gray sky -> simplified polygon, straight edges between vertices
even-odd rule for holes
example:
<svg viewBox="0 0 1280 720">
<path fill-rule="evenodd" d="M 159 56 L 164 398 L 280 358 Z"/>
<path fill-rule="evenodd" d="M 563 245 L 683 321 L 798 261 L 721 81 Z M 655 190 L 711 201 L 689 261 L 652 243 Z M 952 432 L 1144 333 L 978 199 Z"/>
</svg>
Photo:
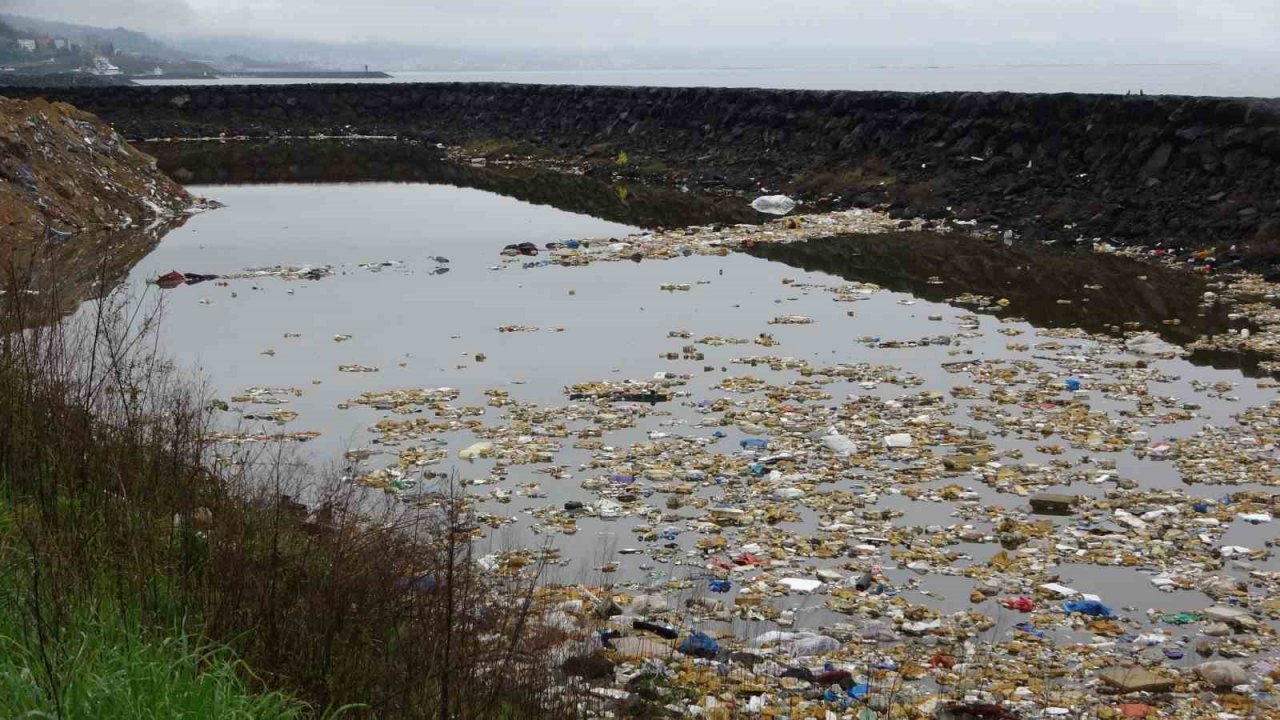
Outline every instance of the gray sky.
<svg viewBox="0 0 1280 720">
<path fill-rule="evenodd" d="M 1176 61 L 1181 47 L 1219 47 L 1248 54 L 1272 54 L 1280 37 L 1280 0 L 749 0 L 220 0 L 0 0 L 0 10 L 45 18 L 143 30 L 168 35 L 251 35 L 336 42 L 374 41 L 466 47 L 509 46 L 585 50 L 613 47 L 759 47 L 763 65 L 770 47 L 927 47 L 965 45 L 1024 47 L 1117 46 L 1149 48 L 1163 61 Z"/>
</svg>

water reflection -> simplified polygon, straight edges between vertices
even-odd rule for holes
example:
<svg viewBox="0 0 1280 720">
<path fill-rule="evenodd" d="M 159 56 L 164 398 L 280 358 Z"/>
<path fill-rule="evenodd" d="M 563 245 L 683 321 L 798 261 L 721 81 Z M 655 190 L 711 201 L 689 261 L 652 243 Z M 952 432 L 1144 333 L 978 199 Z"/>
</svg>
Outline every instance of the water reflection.
<svg viewBox="0 0 1280 720">
<path fill-rule="evenodd" d="M 182 183 L 199 185 L 289 183 L 395 182 L 441 184 L 488 191 L 527 202 L 643 228 L 676 227 L 698 224 L 759 222 L 762 216 L 737 197 L 697 195 L 666 187 L 628 183 L 607 183 L 592 177 L 529 167 L 463 165 L 446 160 L 438 148 L 394 140 L 248 140 L 242 141 L 154 142 L 137 144 L 139 148 L 157 158 L 160 168 Z"/>
<path fill-rule="evenodd" d="M 25 248 L 6 257 L 0 284 L 5 302 L 0 317 L 4 330 L 34 326 L 47 323 L 72 312 L 84 302 L 103 298 L 126 280 L 131 269 L 140 261 L 153 252 L 167 233 L 185 224 L 189 216 L 182 215 L 146 227 L 112 231 L 87 232 L 65 236 L 53 236 L 32 248 Z"/>
<path fill-rule="evenodd" d="M 971 241 L 924 233 L 833 238 L 805 244 L 759 246 L 750 250 L 751 255 L 854 280 L 866 280 L 929 300 L 944 301 L 966 292 L 1010 299 L 1010 312 L 1043 327 L 1078 327 L 1094 332 L 1116 333 L 1127 326 L 1154 330 L 1171 342 L 1184 344 L 1200 336 L 1224 332 L 1231 324 L 1222 308 L 1205 309 L 1199 304 L 1206 285 L 1202 277 L 1165 268 L 1142 266 L 1124 258 L 1059 251 L 1043 247 Z M 253 140 L 141 143 L 140 148 L 156 157 L 162 169 L 184 183 L 218 185 L 286 184 L 387 181 L 446 185 L 483 190 L 527 202 L 643 228 L 758 221 L 761 217 L 740 198 L 697 195 L 666 187 L 604 182 L 592 177 L 526 167 L 463 165 L 446 160 L 438 148 L 393 140 Z M 104 271 L 118 281 L 138 259 L 148 254 L 168 228 L 164 227 L 80 244 L 53 267 L 65 268 L 57 282 L 75 290 L 89 273 L 100 280 Z M 1201 351 L 1190 358 L 1195 362 L 1260 375 L 1257 356 Z M 124 250 L 105 262 L 98 248 L 116 244 Z M 82 290 L 69 293 L 64 308 L 87 296 Z"/>
<path fill-rule="evenodd" d="M 760 245 L 747 250 L 752 255 L 812 271 L 821 271 L 851 280 L 866 281 L 932 301 L 945 301 L 967 292 L 1011 300 L 1006 314 L 1017 315 L 1040 327 L 1077 327 L 1093 332 L 1115 334 L 1129 323 L 1157 332 L 1168 341 L 1184 345 L 1200 336 L 1225 332 L 1231 323 L 1222 307 L 1205 308 L 1200 304 L 1207 282 L 1200 276 L 1167 268 L 1142 265 L 1122 257 L 1056 250 L 1045 247 L 965 240 L 929 233 L 902 233 L 889 235 L 849 236 L 788 245 Z M 1239 368 L 1248 376 L 1266 375 L 1258 369 L 1259 357 L 1226 352 L 1197 352 L 1190 358 L 1193 362 L 1225 368 Z"/>
</svg>

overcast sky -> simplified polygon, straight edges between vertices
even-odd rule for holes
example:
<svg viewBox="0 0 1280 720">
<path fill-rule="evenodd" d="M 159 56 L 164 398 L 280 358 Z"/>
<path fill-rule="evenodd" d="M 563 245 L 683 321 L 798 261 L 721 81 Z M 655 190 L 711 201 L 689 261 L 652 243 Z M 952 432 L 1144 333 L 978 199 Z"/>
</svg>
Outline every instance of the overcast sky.
<svg viewBox="0 0 1280 720">
<path fill-rule="evenodd" d="M 1176 61 L 1182 48 L 1218 47 L 1243 54 L 1274 54 L 1280 41 L 1280 0 L 614 0 L 192 0 L 0 0 L 0 9 L 50 19 L 138 29 L 168 35 L 252 35 L 337 42 L 375 41 L 473 47 L 511 47 L 595 50 L 610 47 L 758 47 L 764 65 L 771 47 L 926 47 L 952 45 L 1011 47 L 1102 45 L 1150 48 L 1153 61 Z"/>
</svg>

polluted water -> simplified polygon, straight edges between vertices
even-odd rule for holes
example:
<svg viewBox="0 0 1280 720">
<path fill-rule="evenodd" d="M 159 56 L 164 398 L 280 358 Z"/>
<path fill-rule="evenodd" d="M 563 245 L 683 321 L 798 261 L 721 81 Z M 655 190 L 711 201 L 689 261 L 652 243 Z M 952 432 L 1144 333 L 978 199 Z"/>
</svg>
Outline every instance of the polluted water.
<svg viewBox="0 0 1280 720">
<path fill-rule="evenodd" d="M 489 193 L 443 186 L 373 184 L 192 188 L 227 205 L 172 232 L 130 275 L 134 293 L 163 293 L 162 342 L 175 359 L 209 378 L 219 411 L 219 443 L 285 442 L 316 465 L 339 461 L 349 481 L 413 505 L 435 503 L 441 479 L 455 474 L 488 548 L 480 562 L 489 572 L 517 574 L 536 553 L 550 557 L 543 621 L 565 633 L 565 670 L 604 703 L 648 703 L 676 714 L 719 717 L 1122 717 L 1260 717 L 1275 712 L 1280 566 L 1275 557 L 1280 409 L 1274 380 L 1193 363 L 1153 325 L 1106 335 L 1021 321 L 1019 304 L 995 291 L 928 300 L 862 279 L 806 270 L 739 251 L 756 243 L 803 241 L 817 247 L 826 233 L 893 233 L 899 223 L 871 213 L 784 217 L 762 227 L 711 226 L 654 233 Z M 174 271 L 197 278 L 163 288 L 146 283 Z"/>
</svg>

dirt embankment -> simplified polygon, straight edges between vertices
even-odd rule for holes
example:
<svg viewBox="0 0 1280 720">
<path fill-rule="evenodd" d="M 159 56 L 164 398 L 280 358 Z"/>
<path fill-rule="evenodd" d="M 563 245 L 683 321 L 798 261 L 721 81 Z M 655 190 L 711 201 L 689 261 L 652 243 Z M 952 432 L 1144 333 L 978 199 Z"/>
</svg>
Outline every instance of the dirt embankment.
<svg viewBox="0 0 1280 720">
<path fill-rule="evenodd" d="M 63 103 L 51 103 L 41 99 L 19 100 L 0 97 L 0 263 L 24 257 L 48 241 L 73 242 L 72 236 L 134 227 L 144 228 L 180 217 L 193 205 L 191 195 L 157 169 L 154 159 L 128 145 L 113 129 L 93 115 Z"/>
<path fill-rule="evenodd" d="M 64 103 L 50 103 L 41 99 L 17 100 L 0 97 L 0 301 L 4 301 L 0 329 L 40 324 L 75 309 L 86 300 L 103 296 L 119 285 L 134 264 L 152 250 L 167 231 L 183 223 L 191 210 L 204 204 L 158 170 L 154 159 L 127 144 L 112 128 L 94 116 Z M 22 303 L 21 313 L 6 301 L 30 295 L 39 298 L 35 303 Z"/>
</svg>

